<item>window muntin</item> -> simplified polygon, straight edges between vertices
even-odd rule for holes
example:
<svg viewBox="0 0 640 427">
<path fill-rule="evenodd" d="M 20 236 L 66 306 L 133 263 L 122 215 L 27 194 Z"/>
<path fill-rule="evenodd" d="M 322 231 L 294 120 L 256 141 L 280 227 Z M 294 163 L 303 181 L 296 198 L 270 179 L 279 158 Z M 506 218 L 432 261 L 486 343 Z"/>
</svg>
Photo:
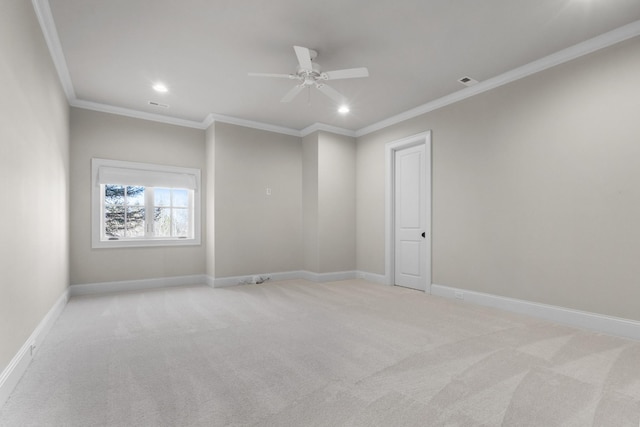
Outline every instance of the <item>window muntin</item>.
<svg viewBox="0 0 640 427">
<path fill-rule="evenodd" d="M 116 240 L 126 238 L 133 238 L 144 237 L 145 231 L 146 210 L 144 201 L 145 199 L 145 187 L 137 186 L 126 186 L 105 184 L 101 186 L 103 190 L 104 227 L 103 229 L 104 237 L 109 240 Z"/>
<path fill-rule="evenodd" d="M 192 208 L 193 190 L 173 188 L 164 188 L 102 184 L 104 217 L 103 240 L 170 238 L 192 238 L 193 231 Z"/>
<path fill-rule="evenodd" d="M 191 196 L 188 189 L 155 188 L 153 198 L 154 202 L 153 207 L 155 218 L 153 230 L 156 236 L 185 238 L 188 237 L 190 226 L 190 202 Z"/>
<path fill-rule="evenodd" d="M 200 244 L 199 186 L 200 178 L 200 170 L 174 167 L 98 159 L 92 159 L 92 170 L 94 187 L 92 247 L 144 246 Z"/>
</svg>

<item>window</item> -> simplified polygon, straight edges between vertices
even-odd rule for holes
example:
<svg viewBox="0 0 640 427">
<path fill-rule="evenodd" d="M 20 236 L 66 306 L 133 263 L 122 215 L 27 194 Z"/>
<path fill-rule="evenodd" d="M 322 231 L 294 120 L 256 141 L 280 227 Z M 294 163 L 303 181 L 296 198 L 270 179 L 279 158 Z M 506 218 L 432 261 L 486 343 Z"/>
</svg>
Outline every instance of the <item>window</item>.
<svg viewBox="0 0 640 427">
<path fill-rule="evenodd" d="M 92 229 L 92 247 L 97 248 L 142 246 L 191 245 L 200 244 L 200 171 L 196 169 L 99 159 L 92 159 Z"/>
</svg>

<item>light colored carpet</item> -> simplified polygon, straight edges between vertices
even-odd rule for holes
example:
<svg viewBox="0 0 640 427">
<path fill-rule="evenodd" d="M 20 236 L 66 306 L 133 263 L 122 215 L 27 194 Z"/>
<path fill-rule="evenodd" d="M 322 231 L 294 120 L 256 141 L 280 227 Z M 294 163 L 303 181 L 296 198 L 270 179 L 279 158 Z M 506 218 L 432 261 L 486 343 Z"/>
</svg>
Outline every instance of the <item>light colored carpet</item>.
<svg viewBox="0 0 640 427">
<path fill-rule="evenodd" d="M 51 331 L 20 383 L 0 412 L 1 426 L 54 425 L 85 426 L 254 426 L 638 426 L 640 422 L 640 342 L 611 337 L 486 308 L 433 297 L 415 291 L 354 280 L 324 284 L 292 281 L 214 289 L 202 285 L 134 293 L 73 298 Z"/>
</svg>

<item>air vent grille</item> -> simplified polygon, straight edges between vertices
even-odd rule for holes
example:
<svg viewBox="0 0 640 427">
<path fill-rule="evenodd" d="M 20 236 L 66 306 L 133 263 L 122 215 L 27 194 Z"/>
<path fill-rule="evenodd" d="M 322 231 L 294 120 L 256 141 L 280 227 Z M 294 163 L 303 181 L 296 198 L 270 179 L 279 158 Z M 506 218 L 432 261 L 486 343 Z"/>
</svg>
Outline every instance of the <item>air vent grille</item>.
<svg viewBox="0 0 640 427">
<path fill-rule="evenodd" d="M 148 101 L 148 104 L 155 107 L 164 108 L 169 108 L 169 105 L 160 103 L 153 101 Z"/>
<path fill-rule="evenodd" d="M 465 76 L 457 80 L 459 82 L 467 86 L 472 86 L 478 83 L 478 81 L 468 76 Z"/>
</svg>

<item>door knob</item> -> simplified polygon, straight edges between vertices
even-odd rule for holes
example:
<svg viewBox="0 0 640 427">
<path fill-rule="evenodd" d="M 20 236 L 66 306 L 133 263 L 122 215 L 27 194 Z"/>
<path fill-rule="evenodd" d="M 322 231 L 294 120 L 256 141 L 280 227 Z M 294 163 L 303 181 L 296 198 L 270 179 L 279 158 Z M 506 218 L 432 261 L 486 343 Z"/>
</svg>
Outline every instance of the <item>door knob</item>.
<svg viewBox="0 0 640 427">
<path fill-rule="evenodd" d="M 426 238 L 426 232 L 422 232 L 422 237 L 425 238 Z"/>
</svg>

